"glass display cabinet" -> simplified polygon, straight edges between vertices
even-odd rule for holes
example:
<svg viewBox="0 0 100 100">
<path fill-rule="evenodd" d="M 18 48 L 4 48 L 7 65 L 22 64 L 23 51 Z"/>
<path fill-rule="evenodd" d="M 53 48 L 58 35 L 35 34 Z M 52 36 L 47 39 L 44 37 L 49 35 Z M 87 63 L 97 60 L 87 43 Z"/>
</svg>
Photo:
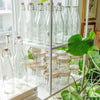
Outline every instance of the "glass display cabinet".
<svg viewBox="0 0 100 100">
<path fill-rule="evenodd" d="M 12 0 L 12 16 L 13 24 L 12 41 L 9 37 L 11 36 L 7 36 L 7 40 L 6 49 L 3 50 L 3 54 L 2 58 L 4 62 L 1 64 L 5 66 L 5 63 L 12 64 L 12 68 L 10 65 L 8 67 L 9 71 L 4 67 L 3 72 L 7 72 L 6 73 L 2 75 L 4 84 L 3 86 L 6 90 L 12 88 L 13 92 L 11 91 L 5 92 L 3 88 L 2 93 L 1 100 L 30 100 L 31 97 L 35 100 L 34 98 L 38 97 L 42 100 L 46 100 L 55 94 L 56 94 L 74 83 L 74 80 L 78 82 L 81 78 L 82 80 L 82 75 L 83 74 L 79 75 L 79 59 L 83 58 L 81 57 L 76 57 L 71 55 L 67 53 L 65 48 L 68 44 L 68 39 L 73 35 L 77 34 L 81 34 L 82 12 L 83 7 L 82 6 L 83 0 L 48 0 L 44 2 L 40 2 L 40 0 Z M 89 0 L 87 0 L 86 7 L 86 21 L 85 19 L 86 27 L 84 33 L 84 37 L 87 37 L 88 16 Z M 7 61 L 5 57 L 9 57 L 9 61 L 7 58 Z M 24 99 L 26 98 L 25 96 L 30 97 L 30 98 Z M 14 86 L 13 87 L 10 85 L 14 84 Z M 5 88 L 5 84 L 7 85 Z M 6 60 L 7 62 L 4 61 Z M 13 81 L 12 83 L 10 82 Z"/>
</svg>

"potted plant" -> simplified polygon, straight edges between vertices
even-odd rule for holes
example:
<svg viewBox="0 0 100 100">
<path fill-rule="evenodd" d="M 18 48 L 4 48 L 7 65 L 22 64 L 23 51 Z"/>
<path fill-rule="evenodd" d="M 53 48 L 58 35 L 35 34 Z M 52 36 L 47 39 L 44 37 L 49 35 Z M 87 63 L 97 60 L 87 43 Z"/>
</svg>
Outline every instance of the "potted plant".
<svg viewBox="0 0 100 100">
<path fill-rule="evenodd" d="M 94 96 L 100 97 L 100 89 L 99 91 L 100 86 L 96 86 L 98 85 L 98 81 L 100 81 L 99 79 L 95 84 L 93 80 L 92 79 L 91 83 L 89 78 L 91 75 L 91 71 L 93 72 L 94 69 L 90 67 L 92 66 L 89 66 L 85 68 L 85 72 L 83 76 L 83 79 L 78 83 L 75 82 L 72 86 L 74 87 L 75 91 L 72 92 L 72 91 L 69 90 L 71 89 L 62 91 L 61 96 L 62 96 L 62 100 L 85 100 L 89 99 L 91 100 L 91 98 L 97 98 Z M 83 41 L 81 35 L 79 34 L 72 36 L 68 41 L 68 48 L 67 52 L 68 52 L 73 55 L 76 56 L 83 56 L 85 53 L 88 57 L 89 55 L 92 51 L 98 52 L 97 51 L 99 50 L 95 49 L 94 42 L 95 33 L 94 32 L 90 32 L 90 35 L 87 39 L 86 37 Z M 81 72 L 82 71 L 83 65 L 82 67 L 83 63 L 83 61 L 82 59 L 80 64 L 79 62 L 80 68 Z M 88 74 L 88 78 L 87 76 Z"/>
</svg>

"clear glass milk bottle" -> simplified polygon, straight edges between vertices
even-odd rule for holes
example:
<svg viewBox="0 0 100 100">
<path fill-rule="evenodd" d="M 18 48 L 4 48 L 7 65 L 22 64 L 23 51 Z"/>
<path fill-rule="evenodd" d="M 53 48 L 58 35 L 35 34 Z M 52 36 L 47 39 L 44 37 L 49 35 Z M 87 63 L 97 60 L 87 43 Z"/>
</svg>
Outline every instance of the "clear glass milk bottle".
<svg viewBox="0 0 100 100">
<path fill-rule="evenodd" d="M 14 93 L 15 85 L 14 74 L 14 70 L 10 60 L 11 54 L 9 49 L 7 48 L 5 49 L 4 49 L 2 53 L 3 61 L 2 71 L 3 79 L 4 87 L 4 91 L 7 95 L 8 94 Z"/>
<path fill-rule="evenodd" d="M 64 26 L 62 14 L 62 7 L 61 3 L 58 3 L 57 10 L 56 23 L 56 31 L 55 40 L 57 44 L 62 43 L 63 43 L 64 37 Z"/>
<path fill-rule="evenodd" d="M 25 36 L 25 7 L 24 3 L 21 3 L 20 7 L 20 11 L 18 23 L 18 35 L 22 37 L 24 40 Z"/>
<path fill-rule="evenodd" d="M 37 33 L 37 28 L 36 30 L 37 26 L 37 22 L 39 14 L 39 11 L 40 3 L 38 3 L 35 10 L 36 10 L 36 12 L 34 20 L 35 26 L 34 27 L 34 31 L 35 35 L 34 33 L 35 37 L 35 41 L 37 38 L 36 39 Z"/>
<path fill-rule="evenodd" d="M 69 2 L 68 1 L 70 0 L 66 0 L 66 4 L 64 8 L 64 17 L 63 15 L 64 21 L 64 36 L 65 34 L 64 39 L 66 42 L 71 35 L 72 37 L 72 31 L 71 33 L 72 28 L 71 30 L 72 26 L 72 19 L 70 9 Z"/>
<path fill-rule="evenodd" d="M 35 18 L 35 24 L 37 22 L 38 14 L 39 16 L 39 11 L 40 3 L 38 3 L 37 6 Z"/>
<path fill-rule="evenodd" d="M 28 6 L 28 12 L 27 25 L 27 31 L 26 40 L 29 41 L 33 41 L 35 39 L 34 32 L 35 20 L 34 19 L 35 17 L 34 12 L 34 8 L 33 3 L 29 3 Z"/>
<path fill-rule="evenodd" d="M 49 45 L 50 43 L 49 42 L 50 30 L 50 3 L 47 4 L 46 13 L 46 36 L 47 40 L 46 38 L 46 44 Z"/>
<path fill-rule="evenodd" d="M 49 45 L 50 45 L 50 39 L 49 41 L 50 33 L 50 3 L 48 3 L 47 11 L 46 24 L 46 36 L 47 40 L 46 38 L 46 44 Z M 52 3 L 53 9 L 52 19 L 53 17 L 52 25 L 53 23 L 52 28 L 52 35 L 53 41 L 52 45 L 55 45 L 56 41 L 56 34 L 57 30 L 56 25 L 57 27 L 56 20 L 56 9 Z"/>
<path fill-rule="evenodd" d="M 73 36 L 75 34 L 80 34 L 80 18 L 78 8 L 78 4 L 77 0 L 71 0 L 71 10 L 72 24 L 72 32 Z"/>
<path fill-rule="evenodd" d="M 36 38 L 37 42 L 44 44 L 46 39 L 45 40 L 46 30 L 46 22 L 44 13 L 43 4 L 44 3 L 41 3 L 39 9 L 39 13 L 37 21 L 37 27 Z"/>
<path fill-rule="evenodd" d="M 14 43 L 12 38 L 8 33 L 6 36 L 6 48 L 10 48 L 9 49 L 11 53 L 11 54 L 11 60 L 13 64 L 13 56 L 12 55 L 14 55 L 14 45 L 13 47 Z"/>
<path fill-rule="evenodd" d="M 18 35 L 15 47 L 15 52 L 14 63 L 15 69 L 16 83 L 16 87 L 18 87 L 22 86 L 23 80 L 24 80 L 25 70 L 25 66 L 23 64 L 24 60 L 23 62 L 24 55 L 21 41 L 21 37 L 19 36 Z"/>
</svg>

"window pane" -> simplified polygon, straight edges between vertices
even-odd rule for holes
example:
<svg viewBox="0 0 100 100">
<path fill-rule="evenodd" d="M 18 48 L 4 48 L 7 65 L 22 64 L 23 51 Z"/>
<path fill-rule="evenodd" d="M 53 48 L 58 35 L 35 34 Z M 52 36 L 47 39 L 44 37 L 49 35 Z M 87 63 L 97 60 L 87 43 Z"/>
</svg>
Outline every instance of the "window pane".
<svg viewBox="0 0 100 100">
<path fill-rule="evenodd" d="M 7 9 L 10 10 L 11 10 L 11 0 L 7 0 Z"/>
<path fill-rule="evenodd" d="M 4 9 L 4 5 L 3 0 L 0 0 L 0 10 L 3 10 Z"/>
<path fill-rule="evenodd" d="M 12 24 L 11 11 L 11 0 L 0 0 L 0 32 L 2 32 L 11 31 L 12 29 Z"/>
<path fill-rule="evenodd" d="M 0 0 L 0 10 L 10 10 L 11 8 L 11 0 Z"/>
</svg>

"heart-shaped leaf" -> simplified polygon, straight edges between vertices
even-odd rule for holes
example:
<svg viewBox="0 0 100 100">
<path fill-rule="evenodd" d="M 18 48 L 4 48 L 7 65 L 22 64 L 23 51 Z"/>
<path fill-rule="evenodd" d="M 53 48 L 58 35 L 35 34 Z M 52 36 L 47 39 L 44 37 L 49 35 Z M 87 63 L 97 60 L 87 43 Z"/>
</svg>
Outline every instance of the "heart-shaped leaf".
<svg viewBox="0 0 100 100">
<path fill-rule="evenodd" d="M 95 35 L 95 33 L 94 32 L 90 32 L 90 36 L 87 38 L 83 40 L 82 39 L 81 35 L 79 34 L 73 35 L 68 41 L 68 48 L 67 52 L 75 56 L 83 56 L 83 55 L 88 53 L 88 52 L 92 51 L 93 48 L 92 48 L 94 40 L 93 39 Z"/>
<path fill-rule="evenodd" d="M 82 41 L 82 36 L 79 34 L 75 34 L 77 35 L 74 35 L 71 37 L 70 38 L 68 41 L 69 44 L 73 42 L 80 41 Z"/>
<path fill-rule="evenodd" d="M 70 92 L 68 90 L 64 90 L 61 94 L 62 98 L 62 100 L 82 100 L 82 98 L 79 94 Z"/>
</svg>

